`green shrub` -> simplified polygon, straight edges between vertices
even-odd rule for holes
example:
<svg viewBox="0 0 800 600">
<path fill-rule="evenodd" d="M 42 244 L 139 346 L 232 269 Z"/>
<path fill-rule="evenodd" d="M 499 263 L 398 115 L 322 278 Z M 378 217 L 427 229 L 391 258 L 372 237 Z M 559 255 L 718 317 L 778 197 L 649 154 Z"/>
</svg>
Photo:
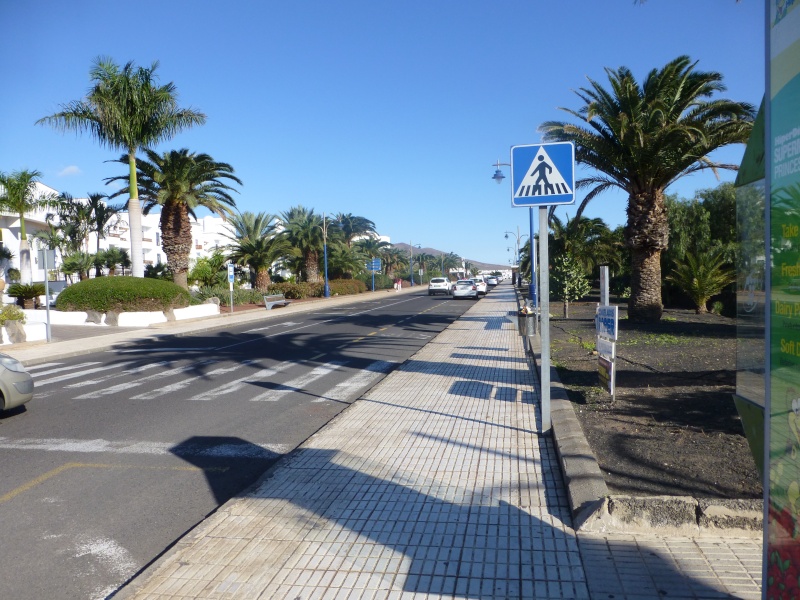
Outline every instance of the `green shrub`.
<svg viewBox="0 0 800 600">
<path fill-rule="evenodd" d="M 189 305 L 189 292 L 171 282 L 150 278 L 122 277 L 101 277 L 85 280 L 67 287 L 57 297 L 56 308 L 63 311 L 132 312 L 162 311 L 172 308 L 182 308 Z"/>
<path fill-rule="evenodd" d="M 367 287 L 365 283 L 357 279 L 338 279 L 329 281 L 330 292 L 332 296 L 337 295 L 347 295 L 363 293 L 367 291 Z"/>
<path fill-rule="evenodd" d="M 217 298 L 222 306 L 229 306 L 231 298 L 230 288 L 226 285 L 200 287 L 196 292 L 193 292 L 193 298 L 204 301 L 210 298 Z M 263 292 L 253 289 L 234 288 L 233 293 L 233 305 L 256 304 L 263 302 Z"/>
<path fill-rule="evenodd" d="M 0 326 L 4 326 L 7 321 L 18 321 L 22 323 L 26 322 L 25 315 L 21 308 L 15 305 L 4 305 L 0 311 Z"/>
<path fill-rule="evenodd" d="M 323 292 L 323 283 L 315 284 L 303 282 L 299 283 L 283 282 L 285 283 L 273 283 L 268 286 L 268 294 L 278 294 L 282 293 L 288 299 L 301 299 L 311 297 L 321 297 Z"/>
<path fill-rule="evenodd" d="M 45 286 L 41 283 L 25 284 L 15 283 L 8 287 L 6 294 L 11 297 L 14 297 L 20 300 L 29 300 L 45 294 Z"/>
</svg>

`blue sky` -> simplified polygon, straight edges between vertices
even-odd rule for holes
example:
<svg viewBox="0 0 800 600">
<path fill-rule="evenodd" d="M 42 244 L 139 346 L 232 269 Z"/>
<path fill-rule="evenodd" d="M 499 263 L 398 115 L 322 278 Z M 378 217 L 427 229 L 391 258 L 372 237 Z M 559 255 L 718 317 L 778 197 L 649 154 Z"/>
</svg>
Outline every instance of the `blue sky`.
<svg viewBox="0 0 800 600">
<path fill-rule="evenodd" d="M 160 152 L 184 147 L 232 164 L 244 184 L 236 198 L 239 211 L 280 213 L 298 204 L 329 214 L 342 212 L 365 216 L 395 242 L 409 242 L 456 253 L 473 260 L 509 264 L 505 231 L 528 232 L 528 208 L 511 208 L 510 170 L 503 186 L 491 181 L 494 161 L 509 162 L 510 146 L 541 142 L 537 128 L 543 121 L 570 119 L 559 107 L 578 108 L 581 103 L 573 91 L 587 85 L 587 77 L 607 82 L 603 68 L 629 67 L 638 78 L 683 53 L 699 61 L 698 69 L 723 73 L 728 98 L 759 105 L 764 89 L 764 3 L 749 0 L 648 0 L 643 6 L 628 0 L 517 1 L 439 0 L 312 0 L 276 1 L 139 0 L 132 2 L 42 0 L 29 2 L 1 1 L 0 69 L 4 87 L 0 99 L 0 170 L 37 169 L 47 185 L 76 196 L 113 191 L 102 179 L 120 174 L 120 164 L 103 162 L 118 156 L 86 135 L 62 134 L 33 122 L 86 95 L 92 61 L 101 55 L 146 66 L 158 59 L 160 79 L 177 85 L 181 105 L 206 112 L 208 124 L 182 133 L 157 148 Z M 611 227 L 625 223 L 625 196 L 610 192 L 592 201 L 586 216 L 603 218 Z M 667 190 L 685 197 L 718 184 L 713 174 L 689 177 Z M 739 163 L 744 149 L 739 145 L 714 156 L 721 161 Z M 563 206 L 556 213 L 563 219 L 572 209 Z M 723 172 L 722 181 L 731 181 L 736 174 Z"/>
</svg>

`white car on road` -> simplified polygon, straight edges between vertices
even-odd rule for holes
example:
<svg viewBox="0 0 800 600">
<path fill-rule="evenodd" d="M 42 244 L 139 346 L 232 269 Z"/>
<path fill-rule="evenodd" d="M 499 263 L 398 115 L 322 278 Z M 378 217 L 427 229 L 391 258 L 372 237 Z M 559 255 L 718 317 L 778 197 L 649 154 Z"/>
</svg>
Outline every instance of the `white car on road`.
<svg viewBox="0 0 800 600">
<path fill-rule="evenodd" d="M 463 298 L 474 298 L 476 301 L 479 297 L 478 290 L 475 280 L 470 279 L 466 280 L 458 280 L 454 285 L 452 291 L 452 295 L 454 299 Z"/>
<path fill-rule="evenodd" d="M 450 293 L 451 284 L 449 280 L 445 278 L 441 277 L 435 277 L 430 280 L 428 288 L 428 292 L 429 296 L 431 295 L 440 294 L 449 295 Z"/>
</svg>

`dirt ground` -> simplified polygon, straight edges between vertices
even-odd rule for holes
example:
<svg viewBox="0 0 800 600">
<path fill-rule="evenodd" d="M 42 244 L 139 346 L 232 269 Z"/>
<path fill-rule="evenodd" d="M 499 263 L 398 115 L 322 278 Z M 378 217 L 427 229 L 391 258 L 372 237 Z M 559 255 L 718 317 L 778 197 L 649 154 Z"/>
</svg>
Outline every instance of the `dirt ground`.
<svg viewBox="0 0 800 600">
<path fill-rule="evenodd" d="M 617 388 L 615 401 L 599 385 L 597 356 L 594 352 L 595 336 L 594 314 L 596 303 L 572 303 L 569 309 L 570 319 L 551 317 L 551 358 L 570 397 L 589 443 L 597 458 L 611 493 L 641 496 L 670 495 L 740 499 L 762 497 L 761 483 L 732 398 L 735 386 L 736 325 L 733 319 L 711 314 L 699 315 L 687 310 L 666 310 L 660 323 L 651 325 L 634 324 L 627 321 L 625 306 L 620 306 L 620 329 L 617 347 Z M 552 303 L 551 314 L 562 315 L 562 304 Z"/>
</svg>

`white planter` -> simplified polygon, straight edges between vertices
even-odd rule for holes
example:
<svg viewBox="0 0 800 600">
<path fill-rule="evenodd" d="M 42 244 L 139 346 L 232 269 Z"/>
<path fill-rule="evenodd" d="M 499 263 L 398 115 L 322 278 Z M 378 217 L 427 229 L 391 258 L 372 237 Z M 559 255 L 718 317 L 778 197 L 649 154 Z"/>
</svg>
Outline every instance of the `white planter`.
<svg viewBox="0 0 800 600">
<path fill-rule="evenodd" d="M 118 317 L 117 326 L 122 327 L 147 327 L 153 324 L 168 322 L 164 313 L 160 311 L 154 312 L 126 312 L 120 313 Z"/>
<path fill-rule="evenodd" d="M 50 309 L 50 321 L 51 325 L 86 325 L 87 313 L 79 311 L 70 312 L 57 311 Z M 47 310 L 24 310 L 27 323 L 46 323 L 47 315 Z"/>
<path fill-rule="evenodd" d="M 219 305 L 211 303 L 207 304 L 203 304 L 176 309 L 172 310 L 176 321 L 219 315 L 220 314 Z"/>
<path fill-rule="evenodd" d="M 22 326 L 25 332 L 26 342 L 42 341 L 46 340 L 46 324 L 42 322 L 43 323 L 27 323 Z M 12 344 L 7 331 L 5 327 L 2 327 L 2 338 L 1 345 L 8 345 Z"/>
</svg>

